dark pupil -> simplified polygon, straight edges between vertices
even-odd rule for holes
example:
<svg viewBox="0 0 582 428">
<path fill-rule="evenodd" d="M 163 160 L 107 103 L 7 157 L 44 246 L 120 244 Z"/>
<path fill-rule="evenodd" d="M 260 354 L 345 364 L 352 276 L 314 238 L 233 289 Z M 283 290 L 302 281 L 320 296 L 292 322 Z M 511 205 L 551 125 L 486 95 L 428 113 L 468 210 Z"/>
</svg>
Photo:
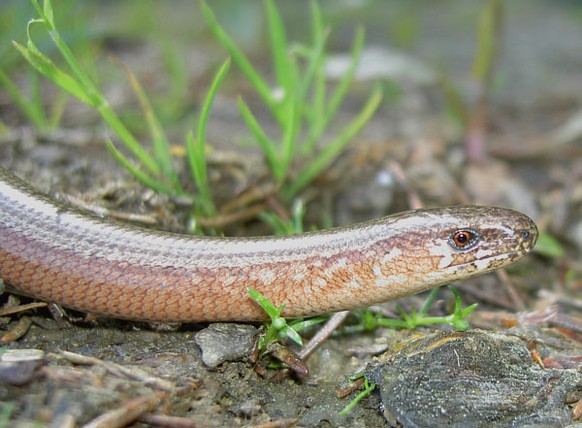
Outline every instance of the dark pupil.
<svg viewBox="0 0 582 428">
<path fill-rule="evenodd" d="M 458 232 L 455 237 L 455 242 L 460 246 L 464 246 L 469 240 L 470 239 L 468 233 L 466 232 Z"/>
</svg>

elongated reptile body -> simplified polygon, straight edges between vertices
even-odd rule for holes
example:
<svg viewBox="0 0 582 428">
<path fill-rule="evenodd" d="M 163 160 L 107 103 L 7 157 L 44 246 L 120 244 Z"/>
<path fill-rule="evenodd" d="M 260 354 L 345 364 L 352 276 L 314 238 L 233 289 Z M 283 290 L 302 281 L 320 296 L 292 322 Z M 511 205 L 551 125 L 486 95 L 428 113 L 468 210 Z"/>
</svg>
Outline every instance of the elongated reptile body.
<svg viewBox="0 0 582 428">
<path fill-rule="evenodd" d="M 0 278 L 20 292 L 82 311 L 119 318 L 139 320 L 192 322 L 230 320 L 260 320 L 265 318 L 264 311 L 247 295 L 247 287 L 253 287 L 277 305 L 285 303 L 284 316 L 299 317 L 356 308 L 395 299 L 500 268 L 519 259 L 534 247 L 538 234 L 536 226 L 530 218 L 516 211 L 496 207 L 462 206 L 408 211 L 399 214 L 345 227 L 286 237 L 228 238 L 193 237 L 157 231 L 111 222 L 65 206 L 38 192 L 6 170 L 0 169 Z"/>
</svg>

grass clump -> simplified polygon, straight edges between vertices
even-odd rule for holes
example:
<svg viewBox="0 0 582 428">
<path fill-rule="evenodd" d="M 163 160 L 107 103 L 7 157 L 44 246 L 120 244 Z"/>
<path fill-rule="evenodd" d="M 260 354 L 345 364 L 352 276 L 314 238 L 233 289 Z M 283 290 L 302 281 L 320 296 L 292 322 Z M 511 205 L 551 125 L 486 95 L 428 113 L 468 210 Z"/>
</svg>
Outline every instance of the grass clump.
<svg viewBox="0 0 582 428">
<path fill-rule="evenodd" d="M 374 88 L 361 110 L 354 119 L 338 131 L 327 145 L 318 151 L 315 145 L 329 128 L 351 84 L 364 42 L 364 32 L 362 28 L 358 29 L 352 46 L 351 63 L 348 71 L 330 94 L 324 67 L 327 54 L 325 47 L 329 32 L 325 26 L 317 1 L 310 1 L 312 41 L 310 45 L 292 44 L 288 42 L 283 22 L 273 0 L 264 0 L 267 19 L 272 63 L 276 82 L 271 84 L 261 76 L 247 57 L 220 25 L 210 7 L 203 1 L 201 7 L 212 32 L 225 48 L 251 84 L 279 127 L 278 137 L 269 137 L 244 99 L 239 98 L 239 108 L 256 144 L 262 148 L 266 158 L 273 178 L 281 187 L 282 195 L 289 199 L 312 182 L 341 152 L 349 141 L 359 132 L 372 116 L 378 107 L 382 98 L 382 92 L 379 86 Z M 296 159 L 303 160 L 303 166 L 296 174 L 290 175 L 290 169 Z"/>
<path fill-rule="evenodd" d="M 362 128 L 376 111 L 382 98 L 382 91 L 376 86 L 354 119 L 341 128 L 323 148 L 317 147 L 317 143 L 328 130 L 350 86 L 364 41 L 364 30 L 358 29 L 353 42 L 351 67 L 340 82 L 330 92 L 331 84 L 325 78 L 324 62 L 327 55 L 325 47 L 329 32 L 325 25 L 317 1 L 310 1 L 312 38 L 310 46 L 288 42 L 283 22 L 273 0 L 264 0 L 264 10 L 266 15 L 275 82 L 271 85 L 258 72 L 221 26 L 206 2 L 201 1 L 202 12 L 213 34 L 221 43 L 255 89 L 279 128 L 279 136 L 269 136 L 249 106 L 241 97 L 238 101 L 240 112 L 251 133 L 253 142 L 262 150 L 280 200 L 289 203 L 336 159 L 346 145 Z M 83 67 L 60 33 L 54 18 L 55 10 L 51 0 L 31 0 L 37 15 L 27 26 L 27 40 L 25 44 L 12 42 L 20 54 L 40 73 L 62 89 L 66 93 L 87 104 L 98 112 L 116 137 L 115 142 L 107 140 L 107 146 L 113 157 L 136 178 L 151 189 L 171 195 L 190 196 L 194 202 L 194 216 L 210 218 L 219 215 L 208 179 L 206 155 L 207 151 L 206 131 L 215 97 L 229 70 L 231 60 L 227 59 L 216 72 L 209 87 L 196 122 L 185 138 L 186 154 L 196 192 L 190 195 L 184 190 L 187 186 L 179 180 L 169 142 L 160 120 L 140 83 L 130 69 L 125 69 L 131 86 L 139 101 L 151 140 L 151 148 L 144 146 L 110 105 L 96 82 Z M 54 125 L 27 101 L 1 70 L 0 80 L 33 123 L 40 128 Z M 32 26 L 40 26 L 48 35 L 63 61 L 63 65 L 58 65 L 36 45 L 31 33 Z M 291 168 L 300 165 L 298 172 Z"/>
</svg>

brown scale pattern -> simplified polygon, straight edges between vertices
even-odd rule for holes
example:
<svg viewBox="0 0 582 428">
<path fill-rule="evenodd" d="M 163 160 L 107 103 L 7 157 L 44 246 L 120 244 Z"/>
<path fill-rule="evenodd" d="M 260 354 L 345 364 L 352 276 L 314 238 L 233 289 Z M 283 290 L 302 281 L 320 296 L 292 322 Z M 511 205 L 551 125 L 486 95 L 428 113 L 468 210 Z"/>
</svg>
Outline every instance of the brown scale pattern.
<svg viewBox="0 0 582 428">
<path fill-rule="evenodd" d="M 220 258 L 221 263 L 206 264 L 205 258 L 197 259 L 195 254 L 204 254 L 203 244 L 193 248 L 192 265 L 187 267 L 163 265 L 157 257 L 146 254 L 139 264 L 121 256 L 127 250 L 120 241 L 110 243 L 107 236 L 99 236 L 95 242 L 103 242 L 110 252 L 118 251 L 118 257 L 110 260 L 85 254 L 104 254 L 101 247 L 85 253 L 61 247 L 53 234 L 66 233 L 67 240 L 82 242 L 84 238 L 82 225 L 76 230 L 58 231 L 57 226 L 48 226 L 33 233 L 25 233 L 7 221 L 11 215 L 30 216 L 30 224 L 34 224 L 39 213 L 30 213 L 13 200 L 3 195 L 2 184 L 14 186 L 27 197 L 38 199 L 48 207 L 65 208 L 39 195 L 4 171 L 0 170 L 0 276 L 8 284 L 24 293 L 80 310 L 108 316 L 141 320 L 176 321 L 258 320 L 266 318 L 264 312 L 247 294 L 246 287 L 254 287 L 277 306 L 286 303 L 285 316 L 306 316 L 364 306 L 416 293 L 457 278 L 472 276 L 482 272 L 473 271 L 457 275 L 460 270 L 452 267 L 439 273 L 439 265 L 445 256 L 436 253 L 432 246 L 436 242 L 446 242 L 454 227 L 478 227 L 479 221 L 493 218 L 507 229 L 508 225 L 519 231 L 528 231 L 529 238 L 516 233 L 509 237 L 494 229 L 480 231 L 482 242 L 478 249 L 486 253 L 501 255 L 491 266 L 499 267 L 517 259 L 533 248 L 537 235 L 536 225 L 524 215 L 508 210 L 478 207 L 464 207 L 406 213 L 396 217 L 382 219 L 354 230 L 353 245 L 327 251 L 326 255 L 298 246 L 295 251 L 305 256 L 300 261 L 284 254 L 276 254 L 248 264 L 229 264 L 229 256 Z M 391 227 L 389 235 L 378 237 L 359 238 L 357 230 L 367 230 L 383 222 Z M 452 264 L 474 261 L 477 252 L 472 250 L 451 255 Z M 135 240 L 135 228 L 115 227 Z M 386 254 L 395 254 L 386 265 L 380 262 Z M 259 243 L 268 250 L 269 240 Z M 424 225 L 424 220 L 433 222 L 430 228 Z M 147 238 L 147 232 L 140 231 L 139 236 Z M 245 259 L 242 253 L 236 256 L 237 260 Z"/>
</svg>

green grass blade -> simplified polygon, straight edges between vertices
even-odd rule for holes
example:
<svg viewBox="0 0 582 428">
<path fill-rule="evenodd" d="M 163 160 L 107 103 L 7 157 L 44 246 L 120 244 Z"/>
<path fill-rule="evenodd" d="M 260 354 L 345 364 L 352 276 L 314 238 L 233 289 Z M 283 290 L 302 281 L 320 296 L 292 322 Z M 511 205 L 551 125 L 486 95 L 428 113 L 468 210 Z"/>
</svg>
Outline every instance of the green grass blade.
<svg viewBox="0 0 582 428">
<path fill-rule="evenodd" d="M 487 0 L 480 10 L 477 25 L 477 41 L 476 54 L 473 65 L 472 70 L 473 77 L 481 82 L 485 81 L 489 75 L 494 64 L 498 48 L 500 30 L 502 23 L 503 2 L 496 0 Z"/>
<path fill-rule="evenodd" d="M 279 160 L 277 152 L 275 148 L 275 143 L 266 135 L 250 109 L 243 99 L 239 98 L 238 103 L 239 109 L 244 120 L 254 137 L 256 142 L 258 143 L 263 151 L 272 174 L 276 181 L 282 181 L 284 174 L 284 169 L 281 162 Z"/>
<path fill-rule="evenodd" d="M 134 73 L 126 66 L 120 63 L 124 69 L 132 87 L 134 92 L 138 98 L 151 134 L 152 138 L 155 156 L 157 160 L 157 164 L 160 166 L 163 177 L 170 183 L 175 194 L 179 194 L 183 192 L 182 187 L 176 174 L 173 169 L 170 147 L 167 137 L 157 117 L 154 112 L 151 104 L 146 94 Z"/>
<path fill-rule="evenodd" d="M 317 142 L 325 130 L 327 125 L 325 112 L 326 104 L 327 83 L 325 76 L 325 71 L 323 65 L 323 50 L 324 46 L 322 45 L 322 52 L 316 52 L 314 56 L 311 60 L 313 63 L 313 73 L 314 71 L 311 105 L 311 109 L 304 109 L 303 113 L 310 125 L 307 137 L 301 148 L 301 153 L 305 155 L 311 153 L 315 148 Z M 307 74 L 311 71 L 308 69 Z"/>
<path fill-rule="evenodd" d="M 104 97 L 97 89 L 86 74 L 82 72 L 72 53 L 62 40 L 52 21 L 48 20 L 52 15 L 52 10 L 50 2 L 45 2 L 45 9 L 41 10 L 36 0 L 32 0 L 35 7 L 41 18 L 30 21 L 28 25 L 28 40 L 26 48 L 17 43 L 13 44 L 19 51 L 39 72 L 59 86 L 83 102 L 97 109 L 107 123 L 119 137 L 121 142 L 132 154 L 138 158 L 139 162 L 155 176 L 159 176 L 160 168 L 155 160 L 137 141 L 113 111 Z M 67 62 L 74 75 L 65 73 L 55 66 L 52 61 L 37 48 L 30 36 L 30 26 L 35 23 L 41 23 L 46 27 L 60 52 Z"/>
<path fill-rule="evenodd" d="M 440 288 L 433 288 L 430 292 L 418 313 L 419 315 L 424 316 L 427 314 L 430 308 L 434 303 L 437 299 L 440 292 Z"/>
<path fill-rule="evenodd" d="M 37 129 L 42 130 L 48 128 L 48 122 L 43 110 L 42 105 L 36 102 L 29 102 L 20 89 L 16 86 L 5 72 L 0 67 L 0 83 L 5 89 L 16 105 L 19 109 L 33 125 Z"/>
<path fill-rule="evenodd" d="M 330 165 L 344 148 L 349 141 L 356 135 L 369 120 L 379 106 L 383 96 L 382 90 L 380 86 L 376 86 L 363 108 L 358 115 L 342 132 L 333 142 L 324 148 L 314 161 L 309 164 L 297 175 L 297 179 L 289 185 L 286 193 L 287 197 L 291 197 L 306 186 L 320 174 L 326 167 Z"/>
<path fill-rule="evenodd" d="M 151 172 L 151 174 L 157 177 L 160 173 L 160 167 L 154 159 L 140 143 L 136 139 L 121 121 L 111 108 L 107 102 L 99 107 L 98 110 L 103 118 L 118 136 L 121 142 L 138 160 L 143 166 Z"/>
<path fill-rule="evenodd" d="M 172 194 L 173 192 L 171 188 L 164 184 L 150 177 L 127 159 L 115 146 L 111 140 L 107 139 L 106 142 L 106 146 L 109 151 L 116 161 L 122 165 L 126 169 L 137 179 L 146 186 L 160 192 L 167 194 Z"/>
<path fill-rule="evenodd" d="M 215 97 L 222 82 L 228 73 L 232 59 L 228 58 L 221 66 L 215 76 L 209 89 L 204 101 L 199 119 L 198 118 L 197 139 L 201 142 L 206 142 L 206 130 L 212 107 Z M 200 147 L 196 155 L 204 155 L 204 147 Z"/>
<path fill-rule="evenodd" d="M 200 196 L 199 200 L 204 215 L 208 216 L 212 216 L 216 214 L 216 209 L 212 198 L 207 176 L 206 153 L 206 130 L 215 97 L 222 82 L 228 73 L 231 61 L 229 57 L 219 69 L 214 78 L 205 98 L 197 125 L 197 136 L 195 140 L 192 133 L 187 137 L 187 150 L 191 171 Z"/>
<path fill-rule="evenodd" d="M 279 316 L 281 311 L 277 308 L 265 297 L 257 291 L 249 287 L 247 288 L 247 292 L 255 302 L 260 305 L 262 309 L 266 312 L 269 317 L 273 320 Z"/>
<path fill-rule="evenodd" d="M 22 55 L 36 70 L 62 88 L 70 93 L 81 101 L 85 103 L 93 106 L 91 98 L 87 96 L 83 87 L 77 83 L 73 77 L 63 72 L 47 57 L 38 50 L 33 42 L 29 39 L 26 47 L 23 46 L 16 42 L 12 42 L 14 46 Z"/>
<path fill-rule="evenodd" d="M 190 94 L 189 92 L 190 75 L 184 54 L 181 48 L 172 43 L 170 35 L 166 33 L 161 33 L 159 42 L 163 59 L 164 69 L 168 76 L 169 89 L 162 101 L 161 107 L 163 107 L 165 116 L 171 120 L 177 120 L 183 113 Z"/>
<path fill-rule="evenodd" d="M 208 184 L 206 162 L 206 144 L 200 142 L 194 137 L 193 132 L 189 132 L 186 139 L 186 145 L 192 174 L 198 193 L 195 197 L 196 215 L 207 217 L 212 217 L 216 215 L 216 208 L 211 195 L 210 189 Z M 197 153 L 203 151 L 203 155 L 191 155 L 191 153 Z"/>
<path fill-rule="evenodd" d="M 283 138 L 281 168 L 280 174 L 281 176 L 280 180 L 284 180 L 291 165 L 296 150 L 297 136 L 299 132 L 301 123 L 300 122 L 300 115 L 298 111 L 300 107 L 295 101 L 295 97 L 291 96 L 288 101 L 287 114 L 285 120 L 285 126 Z"/>
<path fill-rule="evenodd" d="M 376 384 L 365 379 L 364 384 L 364 390 L 357 395 L 346 407 L 339 412 L 339 415 L 344 416 L 348 414 L 360 401 L 371 393 L 375 388 Z"/>
<path fill-rule="evenodd" d="M 269 31 L 269 39 L 271 48 L 271 52 L 277 83 L 277 89 L 280 93 L 277 99 L 277 103 L 271 108 L 271 112 L 284 130 L 284 143 L 282 159 L 286 170 L 290 162 L 289 150 L 294 151 L 295 141 L 291 141 L 286 137 L 296 134 L 296 121 L 297 108 L 303 106 L 303 102 L 297 102 L 298 90 L 301 86 L 300 81 L 300 74 L 297 63 L 291 54 L 287 40 L 284 25 L 278 10 L 273 0 L 264 0 Z M 292 123 L 288 120 L 292 118 Z"/>
<path fill-rule="evenodd" d="M 328 123 L 335 115 L 349 88 L 358 65 L 365 39 L 365 32 L 363 28 L 359 27 L 356 34 L 352 49 L 350 66 L 332 95 L 331 99 L 328 105 L 326 115 L 326 122 Z"/>
<path fill-rule="evenodd" d="M 205 1 L 201 1 L 201 9 L 211 30 L 217 38 L 223 45 L 237 64 L 253 85 L 263 100 L 273 112 L 277 107 L 278 102 L 274 97 L 270 87 L 260 76 L 254 68 L 251 63 L 241 50 L 237 47 L 235 43 L 221 27 L 212 11 L 207 5 Z"/>
<path fill-rule="evenodd" d="M 54 28 L 54 15 L 52 5 L 52 1 L 50 0 L 44 0 L 43 5 L 43 12 L 46 17 L 46 18 L 51 24 Z M 38 11 L 38 6 L 37 9 Z"/>
<path fill-rule="evenodd" d="M 317 1 L 311 1 L 310 3 L 312 14 L 312 42 L 313 46 L 307 52 L 307 64 L 304 72 L 302 81 L 300 83 L 299 98 L 300 102 L 305 102 L 310 88 L 314 79 L 317 74 L 323 75 L 323 69 L 324 51 L 328 33 L 324 30 L 322 17 L 320 9 Z M 319 99 L 316 92 L 321 92 L 316 90 L 315 100 Z M 317 107 L 314 111 L 318 112 Z M 322 115 L 323 110 L 319 111 Z M 318 116 L 317 112 L 314 116 Z"/>
<path fill-rule="evenodd" d="M 328 320 L 330 316 L 319 316 L 315 317 L 309 318 L 305 320 L 296 320 L 292 321 L 289 325 L 291 328 L 297 332 L 299 332 L 311 327 L 322 323 Z"/>
<path fill-rule="evenodd" d="M 292 203 L 291 214 L 291 222 L 293 234 L 300 234 L 304 232 L 304 217 L 306 210 L 305 206 L 302 199 L 297 199 Z"/>
<path fill-rule="evenodd" d="M 56 129 L 59 125 L 65 112 L 65 108 L 69 99 L 68 94 L 64 91 L 60 90 L 53 102 L 50 111 L 48 129 Z M 36 74 L 36 80 L 39 81 L 39 76 L 40 75 Z M 42 102 L 39 96 L 39 105 L 42 105 Z"/>
<path fill-rule="evenodd" d="M 287 326 L 280 330 L 279 335 L 279 336 L 283 338 L 287 338 L 293 341 L 300 346 L 302 346 L 303 342 L 299 334 L 292 328 L 288 326 Z"/>
<path fill-rule="evenodd" d="M 264 2 L 267 13 L 267 19 L 269 31 L 269 38 L 271 47 L 271 51 L 279 88 L 286 92 L 283 98 L 285 99 L 290 95 L 289 91 L 293 88 L 293 79 L 291 73 L 292 65 L 289 59 L 289 51 L 284 26 L 280 15 L 272 0 L 265 0 Z"/>
<path fill-rule="evenodd" d="M 258 217 L 261 221 L 266 224 L 270 226 L 273 230 L 273 234 L 278 236 L 289 235 L 293 233 L 293 227 L 291 223 L 282 219 L 282 218 L 274 213 L 270 212 L 261 212 Z"/>
<path fill-rule="evenodd" d="M 365 32 L 363 28 L 359 27 L 356 33 L 352 49 L 350 66 L 340 81 L 332 95 L 327 107 L 323 107 L 325 92 L 324 86 L 325 82 L 323 74 L 323 67 L 321 67 L 319 76 L 317 83 L 315 104 L 317 108 L 317 113 L 308 139 L 304 146 L 304 153 L 309 153 L 314 150 L 315 145 L 337 112 L 352 82 L 359 60 L 365 39 Z"/>
<path fill-rule="evenodd" d="M 32 1 L 41 19 L 36 21 L 43 23 L 54 43 L 65 60 L 79 83 L 83 88 L 85 93 L 91 100 L 88 104 L 96 107 L 104 101 L 103 97 L 92 82 L 88 75 L 83 72 L 73 53 L 62 39 L 56 28 L 51 0 L 45 0 L 43 10 L 38 5 L 37 0 Z M 29 41 L 31 39 L 29 34 Z"/>
</svg>

